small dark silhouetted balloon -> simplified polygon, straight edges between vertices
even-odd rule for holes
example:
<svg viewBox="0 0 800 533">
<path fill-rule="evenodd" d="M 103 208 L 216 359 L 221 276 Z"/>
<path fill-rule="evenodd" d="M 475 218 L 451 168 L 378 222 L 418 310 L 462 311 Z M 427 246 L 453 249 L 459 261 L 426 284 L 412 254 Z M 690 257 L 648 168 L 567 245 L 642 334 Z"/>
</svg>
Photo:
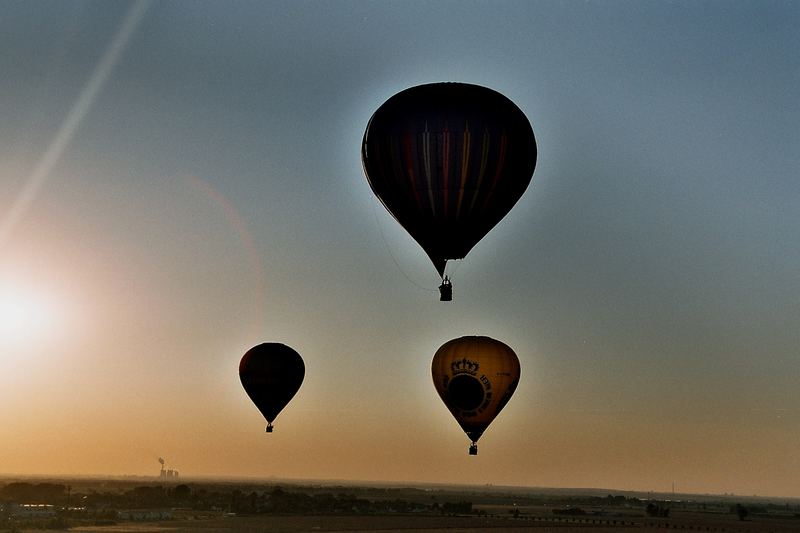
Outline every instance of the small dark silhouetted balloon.
<svg viewBox="0 0 800 533">
<path fill-rule="evenodd" d="M 263 343 L 252 348 L 245 353 L 239 364 L 239 375 L 244 389 L 253 402 L 268 422 L 266 432 L 272 432 L 272 422 L 298 391 L 304 378 L 305 366 L 301 356 L 293 349 L 283 344 L 277 343 Z"/>
<path fill-rule="evenodd" d="M 445 404 L 472 442 L 469 451 L 470 455 L 477 455 L 477 441 L 513 395 L 520 379 L 520 364 L 515 352 L 504 343 L 484 336 L 468 336 L 449 341 L 440 347 L 435 354 L 432 361 L 432 375 L 435 388 Z"/>
<path fill-rule="evenodd" d="M 442 277 L 448 260 L 463 258 L 510 210 L 523 194 L 531 180 L 537 157 L 536 141 L 530 123 L 522 111 L 502 94 L 482 86 L 460 83 L 435 83 L 410 88 L 396 94 L 379 107 L 368 123 L 362 144 L 362 162 L 367 179 L 373 191 L 392 215 L 423 248 Z"/>
</svg>

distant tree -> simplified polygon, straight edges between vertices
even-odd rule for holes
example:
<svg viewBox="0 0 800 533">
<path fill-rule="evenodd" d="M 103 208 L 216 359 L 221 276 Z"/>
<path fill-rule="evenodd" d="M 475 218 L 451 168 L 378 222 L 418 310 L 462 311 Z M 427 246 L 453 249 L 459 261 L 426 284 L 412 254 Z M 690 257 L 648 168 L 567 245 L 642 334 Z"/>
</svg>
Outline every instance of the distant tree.
<svg viewBox="0 0 800 533">
<path fill-rule="evenodd" d="M 747 516 L 748 516 L 749 512 L 747 508 L 742 505 L 737 503 L 735 507 L 734 508 L 736 514 L 740 520 L 740 521 L 744 521 Z"/>
<path fill-rule="evenodd" d="M 464 501 L 460 502 L 447 502 L 442 505 L 441 510 L 443 514 L 470 514 L 472 511 L 472 502 Z"/>
<path fill-rule="evenodd" d="M 251 512 L 256 512 L 257 508 L 258 508 L 257 504 L 258 500 L 258 495 L 255 491 L 251 491 L 249 495 L 249 507 L 248 511 Z"/>
<path fill-rule="evenodd" d="M 167 493 L 164 487 L 159 485 L 160 486 L 138 486 L 133 489 L 132 496 L 136 504 L 136 505 L 144 507 L 157 507 L 166 506 L 168 499 Z"/>
<path fill-rule="evenodd" d="M 230 499 L 229 510 L 232 512 L 239 512 L 241 511 L 240 507 L 240 503 L 242 492 L 240 489 L 237 488 L 232 491 L 230 495 Z"/>
<path fill-rule="evenodd" d="M 173 493 L 174 498 L 179 501 L 183 501 L 188 500 L 191 495 L 191 490 L 189 486 L 185 484 L 179 484 L 174 488 Z"/>
<path fill-rule="evenodd" d="M 6 499 L 23 503 L 36 503 L 63 504 L 63 499 L 66 493 L 66 486 L 62 484 L 48 483 L 43 483 L 33 484 L 25 482 L 12 482 L 5 486 L 0 492 L 0 496 Z"/>
<path fill-rule="evenodd" d="M 655 517 L 668 517 L 670 511 L 669 507 L 664 506 L 651 502 L 646 506 L 645 511 L 648 516 Z"/>
<path fill-rule="evenodd" d="M 580 515 L 585 515 L 586 511 L 578 507 L 569 507 L 565 509 L 552 509 L 553 514 L 562 515 L 569 515 L 573 516 Z"/>
</svg>

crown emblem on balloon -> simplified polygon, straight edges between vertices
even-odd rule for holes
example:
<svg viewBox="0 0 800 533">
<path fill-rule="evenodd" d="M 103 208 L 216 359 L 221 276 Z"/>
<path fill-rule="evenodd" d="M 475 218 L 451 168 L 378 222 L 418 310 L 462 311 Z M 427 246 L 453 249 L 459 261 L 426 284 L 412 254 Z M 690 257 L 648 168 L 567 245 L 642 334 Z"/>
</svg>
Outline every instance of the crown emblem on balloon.
<svg viewBox="0 0 800 533">
<path fill-rule="evenodd" d="M 472 375 L 476 374 L 479 369 L 479 363 L 466 358 L 462 358 L 462 359 L 451 362 L 451 370 L 453 374 L 458 374 L 467 373 Z"/>
</svg>

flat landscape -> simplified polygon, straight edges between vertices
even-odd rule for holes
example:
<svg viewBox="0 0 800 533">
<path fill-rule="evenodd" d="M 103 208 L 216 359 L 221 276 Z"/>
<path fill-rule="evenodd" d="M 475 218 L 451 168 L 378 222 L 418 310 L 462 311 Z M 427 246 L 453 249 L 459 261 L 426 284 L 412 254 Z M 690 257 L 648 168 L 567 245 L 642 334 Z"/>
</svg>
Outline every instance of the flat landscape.
<svg viewBox="0 0 800 533">
<path fill-rule="evenodd" d="M 498 532 L 532 530 L 543 533 L 548 532 L 568 533 L 583 532 L 603 533 L 617 531 L 662 531 L 679 529 L 685 531 L 764 532 L 785 532 L 798 531 L 798 523 L 785 523 L 767 519 L 757 519 L 739 522 L 706 516 L 684 516 L 672 521 L 654 522 L 634 521 L 623 524 L 605 520 L 558 520 L 531 517 L 522 519 L 500 518 L 394 516 L 353 516 L 349 517 L 331 516 L 284 516 L 280 517 L 240 517 L 199 521 L 177 521 L 141 524 L 128 523 L 111 526 L 89 526 L 72 528 L 70 531 L 132 533 L 193 531 L 211 533 L 231 531 L 251 532 L 356 531 L 404 532 L 413 531 L 433 533 L 440 532 L 468 532 L 490 530 Z"/>
<path fill-rule="evenodd" d="M 718 495 L 661 494 L 592 489 L 556 489 L 488 486 L 392 485 L 322 482 L 187 479 L 166 481 L 153 478 L 91 479 L 9 479 L 0 480 L 0 531 L 54 531 L 134 533 L 194 531 L 207 533 L 226 532 L 377 531 L 465 532 L 489 530 L 496 531 L 585 532 L 685 530 L 745 533 L 800 531 L 800 500 Z"/>
</svg>

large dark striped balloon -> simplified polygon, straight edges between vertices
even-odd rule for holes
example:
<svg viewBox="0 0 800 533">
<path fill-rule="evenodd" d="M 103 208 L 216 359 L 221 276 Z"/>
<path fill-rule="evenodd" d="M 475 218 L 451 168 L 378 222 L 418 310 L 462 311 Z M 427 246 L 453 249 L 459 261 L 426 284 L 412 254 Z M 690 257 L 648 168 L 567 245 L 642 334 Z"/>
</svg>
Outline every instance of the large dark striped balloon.
<svg viewBox="0 0 800 533">
<path fill-rule="evenodd" d="M 463 258 L 508 212 L 520 198 L 530 182 L 536 164 L 537 148 L 531 125 L 521 110 L 506 97 L 495 91 L 481 86 L 459 83 L 435 83 L 406 89 L 387 100 L 370 119 L 362 142 L 362 161 L 368 182 L 387 209 L 422 247 L 442 277 L 447 260 Z"/>
</svg>

